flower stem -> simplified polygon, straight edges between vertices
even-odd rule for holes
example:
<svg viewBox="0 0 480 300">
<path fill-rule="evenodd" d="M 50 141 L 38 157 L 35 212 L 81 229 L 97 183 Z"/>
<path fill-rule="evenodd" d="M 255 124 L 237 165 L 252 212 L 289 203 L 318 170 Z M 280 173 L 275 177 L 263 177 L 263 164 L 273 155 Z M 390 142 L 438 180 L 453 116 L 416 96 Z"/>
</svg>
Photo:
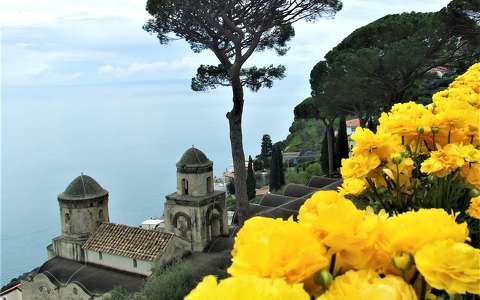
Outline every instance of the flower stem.
<svg viewBox="0 0 480 300">
<path fill-rule="evenodd" d="M 427 286 L 425 285 L 427 285 L 425 280 L 423 276 L 421 276 L 421 285 L 420 296 L 419 300 L 425 300 L 426 298 L 426 290 Z"/>
</svg>

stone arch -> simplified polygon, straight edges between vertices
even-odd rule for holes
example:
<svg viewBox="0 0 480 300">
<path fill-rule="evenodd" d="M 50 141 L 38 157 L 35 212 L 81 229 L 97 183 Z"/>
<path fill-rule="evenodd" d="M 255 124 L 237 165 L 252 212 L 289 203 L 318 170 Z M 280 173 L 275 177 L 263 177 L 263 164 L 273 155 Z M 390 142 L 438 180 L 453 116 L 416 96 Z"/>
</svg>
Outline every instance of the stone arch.
<svg viewBox="0 0 480 300">
<path fill-rule="evenodd" d="M 206 215 L 206 222 L 208 235 L 210 240 L 212 240 L 217 237 L 222 235 L 224 226 L 223 221 L 223 213 L 222 209 L 218 204 L 214 204 L 207 208 Z"/>
<path fill-rule="evenodd" d="M 192 226 L 191 220 L 190 216 L 183 212 L 177 212 L 174 216 L 172 224 L 173 224 L 174 228 L 180 231 L 180 235 L 185 238 L 190 238 L 188 232 L 191 230 Z"/>
</svg>

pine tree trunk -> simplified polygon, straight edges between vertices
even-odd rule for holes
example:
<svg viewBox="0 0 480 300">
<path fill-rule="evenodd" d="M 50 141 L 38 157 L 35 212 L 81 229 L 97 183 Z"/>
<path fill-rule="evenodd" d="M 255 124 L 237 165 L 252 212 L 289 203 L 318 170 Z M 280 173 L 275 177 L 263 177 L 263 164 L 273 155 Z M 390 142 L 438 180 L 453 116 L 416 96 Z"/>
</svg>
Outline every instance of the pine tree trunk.
<svg viewBox="0 0 480 300">
<path fill-rule="evenodd" d="M 334 162 L 334 156 L 333 131 L 333 127 L 332 123 L 334 122 L 329 122 L 327 126 L 327 135 L 328 155 L 328 176 L 331 177 L 333 176 Z"/>
<path fill-rule="evenodd" d="M 243 95 L 243 88 L 240 80 L 239 67 L 238 70 L 232 70 L 231 80 L 233 95 L 233 109 L 226 115 L 229 121 L 231 146 L 234 169 L 234 178 L 238 219 L 239 225 L 242 226 L 248 215 L 248 200 L 246 180 L 245 157 L 243 147 L 242 122 L 243 106 L 244 102 Z"/>
</svg>

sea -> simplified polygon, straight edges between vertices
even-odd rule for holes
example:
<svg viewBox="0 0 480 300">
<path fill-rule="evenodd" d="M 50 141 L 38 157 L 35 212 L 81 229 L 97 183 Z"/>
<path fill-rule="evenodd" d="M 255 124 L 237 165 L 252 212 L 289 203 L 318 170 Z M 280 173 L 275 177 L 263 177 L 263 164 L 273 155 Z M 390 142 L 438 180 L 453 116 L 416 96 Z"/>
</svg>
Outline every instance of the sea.
<svg viewBox="0 0 480 300">
<path fill-rule="evenodd" d="M 214 163 L 215 176 L 220 177 L 232 162 L 226 113 L 231 107 L 231 94 L 227 88 L 201 93 L 195 93 L 189 89 L 189 81 L 168 82 L 146 81 L 105 84 L 16 87 L 3 87 L 1 108 L 1 236 L 0 285 L 6 284 L 12 279 L 41 265 L 47 258 L 46 247 L 60 231 L 60 218 L 57 197 L 75 177 L 83 173 L 93 177 L 109 192 L 109 209 L 111 222 L 136 226 L 146 219 L 163 215 L 164 196 L 176 189 L 176 172 L 175 165 L 184 151 L 193 145 L 203 151 Z M 259 154 L 262 134 L 270 134 L 274 142 L 284 139 L 294 118 L 293 109 L 308 93 L 308 80 L 303 80 L 252 93 L 246 92 L 243 125 L 244 150 L 247 156 Z"/>
</svg>

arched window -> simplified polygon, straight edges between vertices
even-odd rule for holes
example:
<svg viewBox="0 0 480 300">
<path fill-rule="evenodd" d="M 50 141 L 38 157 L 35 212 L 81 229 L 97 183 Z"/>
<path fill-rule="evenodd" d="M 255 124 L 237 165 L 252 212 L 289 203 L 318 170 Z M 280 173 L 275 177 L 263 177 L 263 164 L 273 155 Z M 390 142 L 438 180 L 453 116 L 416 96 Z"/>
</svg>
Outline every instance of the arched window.
<svg viewBox="0 0 480 300">
<path fill-rule="evenodd" d="M 211 193 L 213 192 L 213 188 L 212 179 L 211 177 L 207 177 L 206 183 L 207 185 L 207 193 Z"/>
<path fill-rule="evenodd" d="M 184 195 L 188 195 L 188 182 L 185 178 L 183 179 L 182 180 L 182 191 Z"/>
<path fill-rule="evenodd" d="M 65 221 L 68 222 L 70 221 L 70 214 L 69 213 L 65 213 Z"/>
<path fill-rule="evenodd" d="M 98 218 L 100 221 L 101 223 L 103 220 L 103 216 L 104 218 L 103 213 L 103 209 L 100 209 L 98 213 Z"/>
<path fill-rule="evenodd" d="M 99 260 L 102 260 L 103 259 L 103 255 L 102 252 L 98 252 L 99 256 Z"/>
<path fill-rule="evenodd" d="M 133 267 L 136 268 L 137 268 L 137 260 L 135 259 L 133 259 Z"/>
</svg>

